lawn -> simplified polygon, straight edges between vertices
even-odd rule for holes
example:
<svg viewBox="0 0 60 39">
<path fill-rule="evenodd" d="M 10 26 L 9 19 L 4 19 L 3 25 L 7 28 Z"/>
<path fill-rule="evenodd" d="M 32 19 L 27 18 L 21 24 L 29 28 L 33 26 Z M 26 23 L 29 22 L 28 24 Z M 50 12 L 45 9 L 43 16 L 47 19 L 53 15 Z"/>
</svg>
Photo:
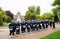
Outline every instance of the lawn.
<svg viewBox="0 0 60 39">
<path fill-rule="evenodd" d="M 46 36 L 39 39 L 60 39 L 60 30 L 58 31 L 57 31 Z"/>
<path fill-rule="evenodd" d="M 0 25 L 0 29 L 2 28 L 6 28 L 10 25 L 8 23 L 4 23 L 1 27 Z"/>
</svg>

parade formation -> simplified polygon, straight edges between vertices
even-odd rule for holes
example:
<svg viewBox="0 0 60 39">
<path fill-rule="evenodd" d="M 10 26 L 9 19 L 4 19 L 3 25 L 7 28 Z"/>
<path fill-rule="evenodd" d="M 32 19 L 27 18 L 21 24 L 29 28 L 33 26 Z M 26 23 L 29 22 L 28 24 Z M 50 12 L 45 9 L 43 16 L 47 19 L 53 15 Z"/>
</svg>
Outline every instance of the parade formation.
<svg viewBox="0 0 60 39">
<path fill-rule="evenodd" d="M 13 36 L 15 31 L 17 35 L 21 33 L 29 32 L 36 31 L 43 29 L 47 29 L 50 25 L 51 28 L 55 28 L 55 22 L 50 20 L 39 20 L 41 21 L 35 20 L 31 20 L 33 21 L 28 21 L 16 22 L 12 22 L 9 24 L 9 28 L 10 34 L 9 32 L 10 37 L 12 34 Z"/>
</svg>

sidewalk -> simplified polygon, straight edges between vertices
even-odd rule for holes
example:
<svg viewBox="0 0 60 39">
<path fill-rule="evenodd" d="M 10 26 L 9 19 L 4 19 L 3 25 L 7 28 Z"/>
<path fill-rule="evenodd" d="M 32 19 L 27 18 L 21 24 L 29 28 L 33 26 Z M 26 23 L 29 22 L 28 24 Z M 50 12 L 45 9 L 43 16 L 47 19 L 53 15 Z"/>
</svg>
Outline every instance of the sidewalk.
<svg viewBox="0 0 60 39">
<path fill-rule="evenodd" d="M 56 29 L 51 28 L 49 27 L 46 31 L 46 29 L 38 32 L 38 31 L 31 32 L 27 33 L 22 33 L 17 37 L 15 34 L 14 38 L 10 38 L 12 39 L 38 39 L 45 36 L 58 30 L 60 30 L 60 24 L 56 24 Z M 8 28 L 6 29 L 0 29 L 0 31 L 7 31 L 5 32 L 0 32 L 0 39 L 9 39 L 9 34 L 8 36 L 9 32 L 9 29 Z"/>
</svg>

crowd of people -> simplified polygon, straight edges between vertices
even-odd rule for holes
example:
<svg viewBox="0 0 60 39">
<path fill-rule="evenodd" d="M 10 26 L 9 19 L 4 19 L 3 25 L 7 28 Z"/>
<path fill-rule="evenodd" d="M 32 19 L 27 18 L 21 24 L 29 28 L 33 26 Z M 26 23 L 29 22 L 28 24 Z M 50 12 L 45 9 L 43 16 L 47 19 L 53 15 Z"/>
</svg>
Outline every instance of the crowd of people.
<svg viewBox="0 0 60 39">
<path fill-rule="evenodd" d="M 16 22 L 11 22 L 9 25 L 9 29 L 10 33 L 9 34 L 10 36 L 15 34 L 13 33 L 16 32 L 16 34 L 25 33 L 26 32 L 37 31 L 43 29 L 47 29 L 49 25 L 51 28 L 55 28 L 55 22 L 50 20 L 41 20 L 39 21 L 35 20 L 31 20 L 33 21 L 28 21 Z"/>
</svg>

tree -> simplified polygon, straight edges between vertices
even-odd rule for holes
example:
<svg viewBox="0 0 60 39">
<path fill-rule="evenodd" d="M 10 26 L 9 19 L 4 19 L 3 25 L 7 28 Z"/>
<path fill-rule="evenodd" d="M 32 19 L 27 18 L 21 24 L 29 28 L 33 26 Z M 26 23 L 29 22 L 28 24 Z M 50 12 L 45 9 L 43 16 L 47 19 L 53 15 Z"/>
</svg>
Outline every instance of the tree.
<svg viewBox="0 0 60 39">
<path fill-rule="evenodd" d="M 14 16 L 10 11 L 6 11 L 6 15 L 9 16 L 13 21 L 13 16 Z"/>
<path fill-rule="evenodd" d="M 41 17 L 41 19 L 44 19 L 53 20 L 53 14 L 49 13 L 51 12 L 48 12 L 44 13 Z"/>
<path fill-rule="evenodd" d="M 28 11 L 30 11 L 32 13 L 36 12 L 35 11 L 35 6 L 30 6 L 29 8 L 28 6 Z"/>
<path fill-rule="evenodd" d="M 8 17 L 5 15 L 3 15 L 2 18 L 4 22 L 6 22 Z"/>
<path fill-rule="evenodd" d="M 36 20 L 41 20 L 41 16 L 40 15 L 36 15 Z"/>
<path fill-rule="evenodd" d="M 30 15 L 30 19 L 32 20 L 36 20 L 36 13 L 35 15 L 34 13 Z"/>
<path fill-rule="evenodd" d="M 52 10 L 54 14 L 54 20 L 57 21 L 59 20 L 58 17 L 60 10 L 60 0 L 54 0 L 53 4 L 51 5 L 53 6 L 57 6 L 57 7 L 52 9 Z"/>
<path fill-rule="evenodd" d="M 0 6 L 0 14 L 3 21 L 3 22 L 7 22 L 8 20 L 7 19 L 9 18 L 7 14 L 6 15 L 6 11 L 4 11 Z"/>
<path fill-rule="evenodd" d="M 8 16 L 7 21 L 6 19 L 7 23 L 11 22 L 12 19 Z"/>
<path fill-rule="evenodd" d="M 0 26 L 4 25 L 3 24 L 3 22 L 1 14 L 0 15 Z"/>
<path fill-rule="evenodd" d="M 36 17 L 35 13 L 30 13 L 32 12 L 27 11 L 25 16 L 25 20 L 32 20 L 36 19 Z"/>
<path fill-rule="evenodd" d="M 53 14 L 56 14 L 54 15 L 59 14 L 60 10 L 60 6 L 56 7 L 52 9 Z"/>
<path fill-rule="evenodd" d="M 56 6 L 56 5 L 59 6 L 60 4 L 60 0 L 54 0 L 53 4 L 51 5 Z"/>
<path fill-rule="evenodd" d="M 58 16 L 58 17 L 60 21 L 60 13 Z"/>
<path fill-rule="evenodd" d="M 36 14 L 39 15 L 40 15 L 40 6 L 37 6 L 36 10 Z"/>
<path fill-rule="evenodd" d="M 40 6 L 34 7 L 36 6 L 29 6 L 27 12 L 26 10 L 25 20 L 33 20 L 36 19 L 34 20 L 38 19 L 36 17 L 36 15 L 40 15 Z"/>
<path fill-rule="evenodd" d="M 30 18 L 31 12 L 27 11 L 25 16 L 25 20 L 30 20 Z"/>
<path fill-rule="evenodd" d="M 6 18 L 6 14 L 4 10 L 3 12 L 3 10 L 0 6 L 0 15 L 2 15 L 2 18 Z"/>
<path fill-rule="evenodd" d="M 59 20 L 57 15 L 54 15 L 54 21 L 56 22 L 60 21 Z"/>
<path fill-rule="evenodd" d="M 28 9 L 29 12 L 34 13 L 38 15 L 40 15 L 40 6 L 34 7 L 36 6 L 29 6 Z"/>
</svg>

